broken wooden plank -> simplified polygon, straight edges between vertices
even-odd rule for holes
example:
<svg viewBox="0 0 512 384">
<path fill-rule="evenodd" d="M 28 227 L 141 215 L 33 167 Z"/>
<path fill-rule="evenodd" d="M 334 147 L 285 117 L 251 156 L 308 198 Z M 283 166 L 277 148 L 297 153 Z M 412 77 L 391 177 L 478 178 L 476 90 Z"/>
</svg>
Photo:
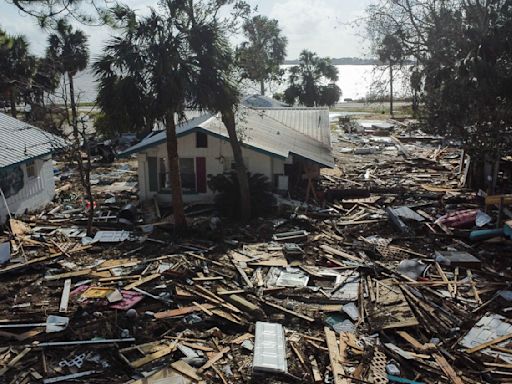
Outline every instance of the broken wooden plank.
<svg viewBox="0 0 512 384">
<path fill-rule="evenodd" d="M 305 366 L 305 360 L 302 355 L 297 346 L 296 343 L 292 342 L 290 342 L 290 347 L 291 345 L 292 350 L 295 354 L 301 363 L 304 368 Z"/>
<path fill-rule="evenodd" d="M 270 306 L 281 311 L 294 316 L 305 320 L 309 322 L 313 322 L 316 320 L 310 317 L 294 311 L 288 309 L 273 303 L 265 300 L 262 300 L 262 302 L 269 306 Z"/>
<path fill-rule="evenodd" d="M 158 273 L 156 274 L 152 274 L 145 277 L 140 280 L 134 282 L 128 285 L 123 288 L 125 290 L 130 290 L 134 288 L 144 284 L 153 280 L 162 275 Z"/>
<path fill-rule="evenodd" d="M 329 354 L 329 358 L 332 372 L 333 376 L 334 384 L 348 384 L 348 381 L 343 377 L 345 374 L 343 367 L 340 364 L 340 355 L 335 332 L 328 328 L 329 327 L 324 327 L 325 337 Z"/>
<path fill-rule="evenodd" d="M 62 251 L 57 253 L 54 253 L 48 256 L 45 256 L 29 260 L 28 262 L 20 264 L 13 264 L 6 267 L 0 269 L 0 274 L 6 273 L 15 270 L 22 269 L 34 264 L 45 261 L 62 256 L 63 255 Z M 77 248 L 72 251 L 68 251 L 68 253 L 73 253 L 88 249 L 92 247 L 91 245 L 88 245 Z"/>
<path fill-rule="evenodd" d="M 416 339 L 408 333 L 404 331 L 398 331 L 397 334 L 399 335 L 410 344 L 412 345 L 415 350 L 422 351 L 426 351 L 430 350 L 436 346 L 433 344 L 423 344 Z"/>
<path fill-rule="evenodd" d="M 181 344 L 189 347 L 195 349 L 200 350 L 206 352 L 213 352 L 214 350 L 213 348 L 195 343 L 188 342 L 184 341 L 182 341 Z"/>
<path fill-rule="evenodd" d="M 253 335 L 249 333 L 246 333 L 234 339 L 229 343 L 234 344 L 241 344 L 243 341 L 254 338 L 254 336 Z"/>
<path fill-rule="evenodd" d="M 66 279 L 64 284 L 64 288 L 63 289 L 59 308 L 59 312 L 67 312 L 67 311 L 69 300 L 71 285 L 71 279 Z"/>
<path fill-rule="evenodd" d="M 222 276 L 207 276 L 203 277 L 198 277 L 192 278 L 192 280 L 197 282 L 210 281 L 215 281 L 222 280 L 225 278 Z"/>
<path fill-rule="evenodd" d="M 211 302 L 219 304 L 226 309 L 236 313 L 241 313 L 243 312 L 231 304 L 226 302 L 224 299 L 210 291 L 199 285 L 197 285 L 194 290 L 189 288 L 188 290 L 193 293 L 204 298 L 205 299 Z"/>
<path fill-rule="evenodd" d="M 325 245 L 320 245 L 320 247 L 323 251 L 333 255 L 339 256 L 351 261 L 359 263 L 365 262 L 361 259 L 357 257 L 342 251 L 329 246 L 324 244 Z"/>
<path fill-rule="evenodd" d="M 0 369 L 0 377 L 2 377 L 9 369 L 13 367 L 31 351 L 31 348 L 25 348 L 24 350 L 17 355 L 11 360 L 7 364 L 4 368 Z"/>
<path fill-rule="evenodd" d="M 155 360 L 163 357 L 173 352 L 176 348 L 178 342 L 174 342 L 169 345 L 163 345 L 159 350 L 141 358 L 134 361 L 129 362 L 130 366 L 135 369 L 139 368 Z"/>
<path fill-rule="evenodd" d="M 482 301 L 480 297 L 475 283 L 473 279 L 472 278 L 472 271 L 469 269 L 467 269 L 466 273 L 471 285 L 471 288 L 476 301 L 477 301 L 477 303 L 481 305 L 482 303 Z"/>
<path fill-rule="evenodd" d="M 242 279 L 248 288 L 253 288 L 254 286 L 253 284 L 248 277 L 245 271 L 240 267 L 236 261 L 232 260 L 232 262 L 238 272 L 242 278 Z"/>
<path fill-rule="evenodd" d="M 203 366 L 199 368 L 198 372 L 201 373 L 212 366 L 214 364 L 221 359 L 222 359 L 225 353 L 229 352 L 230 348 L 231 347 L 226 347 L 209 359 Z"/>
<path fill-rule="evenodd" d="M 512 338 L 512 333 L 510 333 L 496 338 L 487 342 L 480 344 L 471 348 L 465 350 L 466 353 L 470 354 L 481 350 L 489 347 L 496 344 L 507 340 L 511 338 Z"/>
<path fill-rule="evenodd" d="M 170 366 L 177 371 L 182 374 L 194 380 L 199 381 L 201 380 L 201 377 L 197 374 L 197 370 L 184 361 L 183 360 L 179 360 L 177 361 L 172 363 Z"/>
<path fill-rule="evenodd" d="M 323 383 L 323 379 L 319 369 L 318 364 L 314 356 L 312 354 L 309 358 L 313 375 L 313 379 L 315 384 L 318 384 Z"/>
<path fill-rule="evenodd" d="M 62 279 L 66 279 L 74 277 L 86 276 L 92 273 L 92 269 L 88 268 L 88 269 L 81 270 L 63 273 L 61 274 L 47 276 L 46 275 L 45 280 L 49 281 L 53 281 Z"/>
<path fill-rule="evenodd" d="M 195 312 L 201 311 L 201 308 L 200 308 L 195 305 L 194 306 L 184 307 L 156 313 L 155 312 L 154 317 L 157 319 L 162 319 L 175 317 L 182 316 Z M 208 304 L 202 304 L 202 307 L 208 310 L 215 308 L 215 305 L 207 303 Z"/>
<path fill-rule="evenodd" d="M 512 194 L 507 194 L 503 195 L 489 195 L 485 197 L 485 205 L 498 205 L 501 203 L 504 205 L 511 205 L 512 203 Z"/>
<path fill-rule="evenodd" d="M 223 384 L 229 384 L 229 383 L 226 379 L 223 374 L 218 368 L 213 365 L 212 368 L 219 377 L 221 380 Z"/>
<path fill-rule="evenodd" d="M 435 353 L 434 356 L 435 360 L 442 370 L 450 380 L 453 384 L 464 384 L 463 382 L 458 376 L 454 369 L 442 355 Z"/>
<path fill-rule="evenodd" d="M 442 279 L 447 285 L 448 290 L 451 296 L 454 297 L 455 290 L 454 289 L 452 285 L 448 279 L 445 273 L 442 269 L 438 262 L 435 262 L 435 266 L 437 271 L 441 277 Z"/>
<path fill-rule="evenodd" d="M 213 316 L 213 312 L 212 312 L 207 308 L 200 304 L 194 301 L 193 304 L 197 307 L 202 311 L 208 315 L 211 316 Z"/>
</svg>

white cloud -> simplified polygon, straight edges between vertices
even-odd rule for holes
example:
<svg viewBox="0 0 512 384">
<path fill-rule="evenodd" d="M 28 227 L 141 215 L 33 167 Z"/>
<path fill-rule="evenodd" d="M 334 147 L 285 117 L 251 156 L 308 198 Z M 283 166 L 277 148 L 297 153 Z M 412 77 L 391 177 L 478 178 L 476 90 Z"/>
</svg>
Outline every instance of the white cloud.
<svg viewBox="0 0 512 384">
<path fill-rule="evenodd" d="M 350 22 L 361 16 L 365 8 L 372 0 L 248 0 L 252 6 L 258 6 L 258 11 L 267 16 L 277 19 L 289 41 L 288 50 L 288 59 L 297 58 L 299 53 L 304 49 L 310 49 L 322 56 L 338 57 L 355 56 L 361 56 L 365 53 L 362 47 L 362 39 L 355 34 Z M 32 52 L 39 55 L 43 55 L 47 42 L 48 34 L 39 28 L 33 18 L 22 14 L 11 4 L 3 2 L 0 5 L 0 27 L 12 34 L 21 34 L 26 35 L 30 43 Z M 105 27 L 89 27 L 76 23 L 75 27 L 81 29 L 88 35 L 92 59 L 100 54 L 105 43 L 111 35 L 111 31 Z M 126 4 L 136 9 L 140 13 L 148 12 L 148 5 L 157 8 L 157 0 L 124 0 Z M 234 44 L 241 42 L 241 36 L 237 35 L 232 38 Z"/>
<path fill-rule="evenodd" d="M 296 58 L 303 49 L 313 50 L 320 55 L 334 57 L 359 56 L 363 54 L 361 47 L 361 39 L 355 35 L 351 24 L 363 11 L 369 0 L 358 1 L 308 0 L 288 0 L 273 4 L 268 16 L 278 19 L 285 35 L 289 38 L 288 58 Z"/>
</svg>

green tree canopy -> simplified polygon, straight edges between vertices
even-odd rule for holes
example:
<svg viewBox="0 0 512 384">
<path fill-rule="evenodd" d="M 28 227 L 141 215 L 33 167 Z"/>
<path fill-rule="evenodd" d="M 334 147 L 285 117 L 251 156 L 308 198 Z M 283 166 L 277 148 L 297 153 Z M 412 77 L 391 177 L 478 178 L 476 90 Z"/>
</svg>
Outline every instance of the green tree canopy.
<svg viewBox="0 0 512 384">
<path fill-rule="evenodd" d="M 278 25 L 278 21 L 274 19 L 270 19 L 265 16 L 258 15 L 246 21 L 243 26 L 243 32 L 246 39 L 237 50 L 237 57 L 240 65 L 243 71 L 243 76 L 260 84 L 260 91 L 263 96 L 265 92 L 265 82 L 272 80 L 277 80 L 281 78 L 283 73 L 279 65 L 283 64 L 286 54 L 287 39 L 282 33 Z"/>
<path fill-rule="evenodd" d="M 404 56 L 414 58 L 418 64 L 413 70 L 412 84 L 416 90 L 420 90 L 423 107 L 421 116 L 427 130 L 460 140 L 468 152 L 476 159 L 488 158 L 493 159 L 512 152 L 507 138 L 512 130 L 512 44 L 509 37 L 512 33 L 512 0 L 491 0 L 484 2 L 476 0 L 455 0 L 439 2 L 432 0 L 383 0 L 369 8 L 370 34 L 377 41 L 390 34 L 399 41 Z"/>
<path fill-rule="evenodd" d="M 48 41 L 47 58 L 55 63 L 58 70 L 63 74 L 68 73 L 72 76 L 75 76 L 77 72 L 85 70 L 87 68 L 89 57 L 89 53 L 86 34 L 79 30 L 74 30 L 72 26 L 64 19 L 60 19 L 57 23 L 55 32 L 50 35 Z"/>
<path fill-rule="evenodd" d="M 0 30 L 0 94 L 2 94 L 10 99 L 12 117 L 16 117 L 16 102 L 19 92 L 30 88 L 32 80 L 36 67 L 36 58 L 29 53 L 29 44 L 24 36 L 10 36 L 5 32 Z"/>
<path fill-rule="evenodd" d="M 184 118 L 185 109 L 191 107 L 226 113 L 233 110 L 238 98 L 237 87 L 229 81 L 229 69 L 232 65 L 232 53 L 224 36 L 225 30 L 221 29 L 222 24 L 217 19 L 221 6 L 233 3 L 233 13 L 241 12 L 244 8 L 240 2 L 208 0 L 192 2 L 167 0 L 161 2 L 160 12 L 151 9 L 148 16 L 137 18 L 135 13 L 126 8 L 117 8 L 115 17 L 120 25 L 124 25 L 121 36 L 112 40 L 105 48 L 104 54 L 94 66 L 95 71 L 100 80 L 100 104 L 106 113 L 111 109 L 103 96 L 113 94 L 118 95 L 120 84 L 128 84 L 135 89 L 136 98 L 143 101 L 147 121 L 159 121 L 166 127 L 168 172 L 171 188 L 175 225 L 182 228 L 186 223 L 184 215 L 177 147 L 176 124 Z M 123 108 L 130 108 L 134 99 L 120 99 L 124 104 Z M 224 24 L 224 28 L 228 28 L 228 24 Z"/>
<path fill-rule="evenodd" d="M 284 101 L 292 105 L 296 103 L 310 107 L 317 106 L 332 106 L 338 101 L 341 96 L 341 90 L 335 83 L 338 79 L 338 71 L 336 67 L 332 65 L 329 58 L 321 58 L 315 53 L 304 49 L 299 56 L 299 64 L 289 69 L 289 86 L 284 92 Z"/>
<path fill-rule="evenodd" d="M 15 6 L 22 12 L 36 18 L 39 24 L 44 27 L 50 27 L 55 28 L 59 20 L 63 18 L 70 18 L 84 24 L 93 25 L 99 25 L 108 21 L 108 14 L 107 9 L 116 5 L 118 1 L 112 0 L 6 0 Z"/>
</svg>

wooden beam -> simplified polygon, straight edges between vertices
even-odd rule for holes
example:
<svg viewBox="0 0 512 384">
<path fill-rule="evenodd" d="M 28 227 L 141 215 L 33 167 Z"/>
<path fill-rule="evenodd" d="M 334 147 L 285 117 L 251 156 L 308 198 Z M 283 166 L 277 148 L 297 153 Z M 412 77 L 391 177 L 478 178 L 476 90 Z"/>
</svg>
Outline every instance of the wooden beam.
<svg viewBox="0 0 512 384">
<path fill-rule="evenodd" d="M 464 384 L 464 382 L 459 378 L 457 374 L 453 368 L 444 357 L 440 354 L 434 354 L 434 357 L 437 363 L 443 371 L 453 384 Z"/>
<path fill-rule="evenodd" d="M 313 322 L 316 320 L 310 317 L 294 311 L 288 309 L 273 303 L 265 300 L 262 300 L 265 304 L 281 311 L 294 316 L 305 320 L 309 322 Z"/>
<path fill-rule="evenodd" d="M 348 384 L 348 382 L 343 376 L 345 373 L 343 367 L 339 364 L 340 358 L 339 349 L 337 343 L 336 335 L 334 331 L 327 327 L 324 327 L 324 332 L 329 354 L 330 363 L 333 375 L 334 384 Z"/>
<path fill-rule="evenodd" d="M 512 338 L 512 333 L 510 333 L 496 338 L 490 341 L 483 343 L 471 348 L 465 350 L 465 352 L 470 354 L 481 350 L 489 347 L 498 343 L 508 340 L 508 339 Z"/>
<path fill-rule="evenodd" d="M 512 204 L 512 194 L 507 194 L 503 195 L 491 195 L 486 197 L 485 200 L 485 205 L 499 205 L 502 201 L 504 205 L 508 205 Z"/>
<path fill-rule="evenodd" d="M 190 366 L 189 364 L 182 360 L 178 360 L 178 361 L 172 363 L 171 366 L 173 369 L 186 376 L 194 380 L 199 381 L 201 380 L 201 377 L 197 375 L 197 373 L 196 369 Z"/>
<path fill-rule="evenodd" d="M 152 274 L 145 277 L 140 280 L 134 282 L 128 285 L 123 288 L 125 290 L 130 290 L 134 288 L 144 284 L 157 278 L 162 275 L 158 274 Z"/>
<path fill-rule="evenodd" d="M 53 281 L 63 279 L 68 279 L 68 278 L 84 276 L 91 274 L 92 270 L 91 268 L 87 269 L 69 272 L 64 273 L 45 277 L 45 280 L 49 281 Z"/>
<path fill-rule="evenodd" d="M 195 305 L 191 306 L 179 308 L 161 312 L 158 312 L 154 315 L 156 319 L 162 319 L 183 316 L 191 313 L 200 311 L 203 310 Z M 215 305 L 207 303 L 208 304 L 202 304 L 202 307 L 208 310 L 211 309 L 215 307 Z"/>
<path fill-rule="evenodd" d="M 361 259 L 357 257 L 342 251 L 334 248 L 327 245 L 320 245 L 320 248 L 325 252 L 334 255 L 339 256 L 351 261 L 359 263 L 365 262 Z"/>
<path fill-rule="evenodd" d="M 11 360 L 10 360 L 5 367 L 0 370 L 0 377 L 2 377 L 8 370 L 14 366 L 26 355 L 33 349 L 30 348 L 26 348 Z"/>
<path fill-rule="evenodd" d="M 209 368 L 218 361 L 223 358 L 224 354 L 228 352 L 230 349 L 230 347 L 226 347 L 209 359 L 203 366 L 199 368 L 198 372 L 201 373 L 205 371 L 205 370 Z"/>
</svg>

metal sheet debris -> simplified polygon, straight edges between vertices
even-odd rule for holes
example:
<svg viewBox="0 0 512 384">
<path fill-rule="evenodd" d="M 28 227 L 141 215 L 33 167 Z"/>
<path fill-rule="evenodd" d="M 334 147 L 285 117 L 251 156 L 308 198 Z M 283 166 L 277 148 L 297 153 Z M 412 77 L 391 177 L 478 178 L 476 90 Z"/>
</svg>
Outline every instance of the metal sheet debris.
<svg viewBox="0 0 512 384">
<path fill-rule="evenodd" d="M 256 322 L 255 336 L 254 353 L 252 368 L 254 373 L 286 373 L 288 370 L 286 355 L 286 351 L 284 330 L 281 324 L 264 322 Z"/>
</svg>

